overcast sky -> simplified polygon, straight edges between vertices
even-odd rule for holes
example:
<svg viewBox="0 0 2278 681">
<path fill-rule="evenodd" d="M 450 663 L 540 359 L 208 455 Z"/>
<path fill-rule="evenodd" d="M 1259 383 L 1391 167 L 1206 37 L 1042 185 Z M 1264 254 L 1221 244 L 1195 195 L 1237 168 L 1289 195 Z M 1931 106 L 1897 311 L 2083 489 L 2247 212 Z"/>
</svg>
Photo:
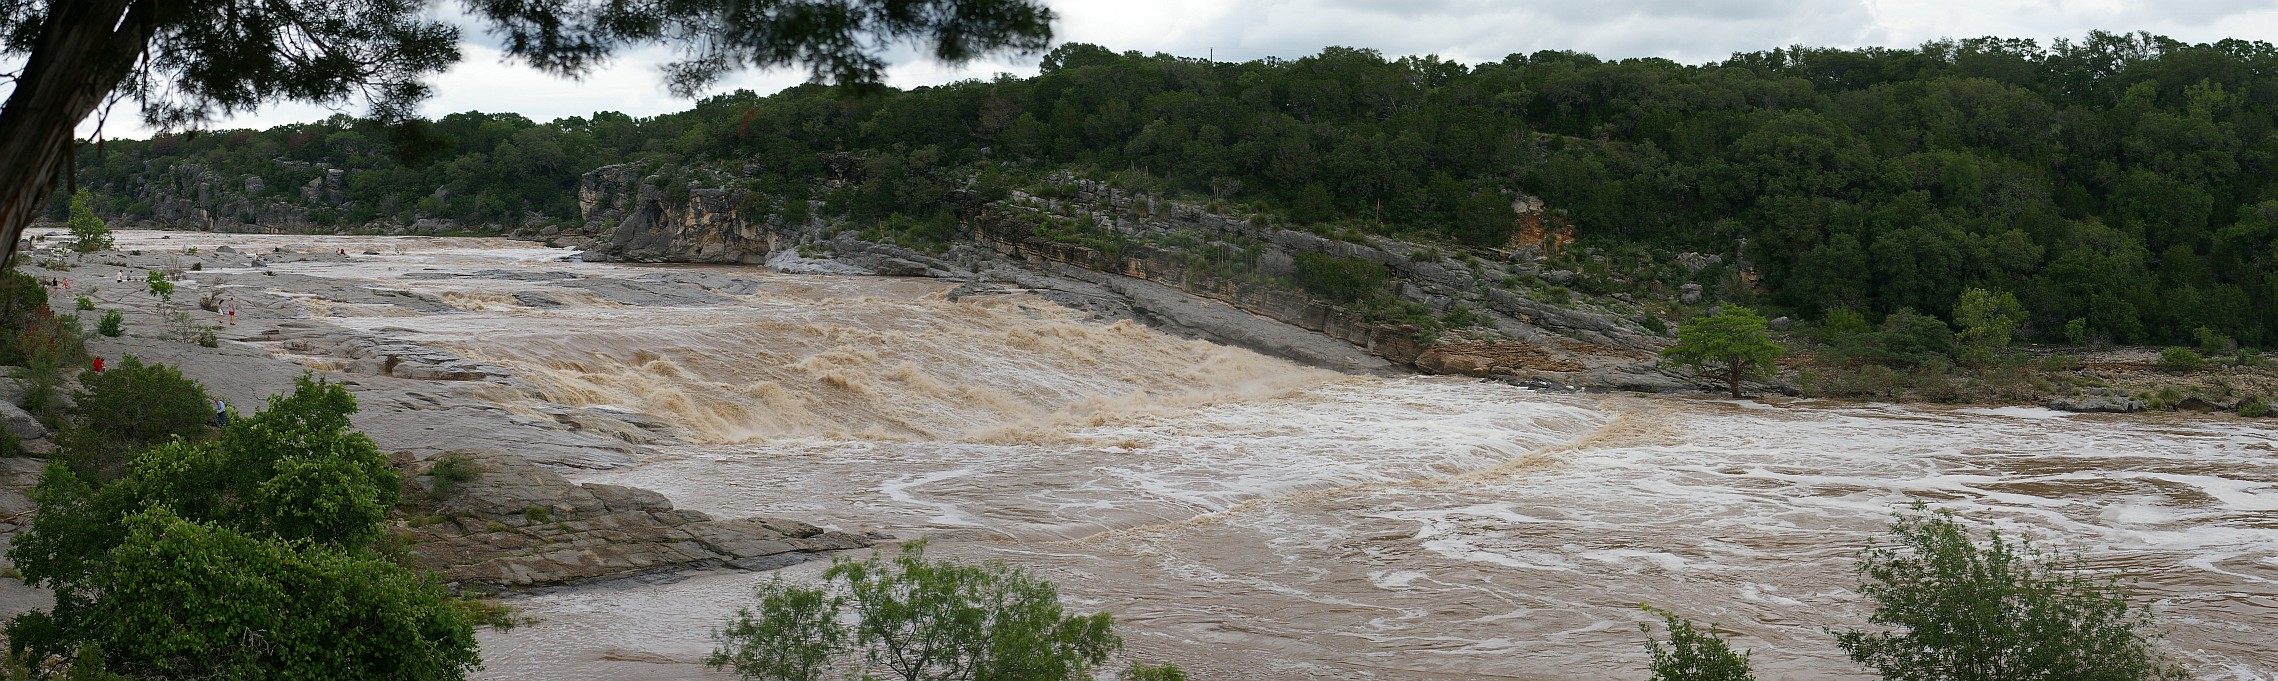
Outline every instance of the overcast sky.
<svg viewBox="0 0 2278 681">
<path fill-rule="evenodd" d="M 1044 0 L 1059 14 L 1055 42 L 1088 42 L 1115 49 L 1240 61 L 1270 56 L 1300 57 L 1330 45 L 1372 48 L 1391 56 L 1434 54 L 1465 63 L 1496 61 L 1508 54 L 1567 48 L 1613 59 L 1653 55 L 1691 64 L 1717 60 L 1734 53 L 1795 44 L 1818 46 L 1913 46 L 1929 40 L 1992 35 L 2050 40 L 2085 35 L 2089 30 L 2147 31 L 2194 43 L 2230 38 L 2278 39 L 2278 0 Z M 628 54 L 580 82 L 558 79 L 502 62 L 478 30 L 469 30 L 462 63 L 435 80 L 436 94 L 422 109 L 429 117 L 470 110 L 517 112 L 539 121 L 609 109 L 641 116 L 684 110 L 692 103 L 666 95 L 655 67 L 668 56 L 661 51 Z M 1001 74 L 1034 75 L 1036 55 L 949 67 L 914 58 L 900 59 L 889 80 L 895 86 L 912 87 Z M 323 118 L 334 112 L 306 105 L 283 105 L 222 122 L 214 128 L 261 127 Z M 800 82 L 803 73 L 748 73 L 723 83 L 720 91 L 749 88 L 766 94 Z M 112 137 L 142 137 L 148 134 L 123 104 L 108 128 Z"/>
</svg>

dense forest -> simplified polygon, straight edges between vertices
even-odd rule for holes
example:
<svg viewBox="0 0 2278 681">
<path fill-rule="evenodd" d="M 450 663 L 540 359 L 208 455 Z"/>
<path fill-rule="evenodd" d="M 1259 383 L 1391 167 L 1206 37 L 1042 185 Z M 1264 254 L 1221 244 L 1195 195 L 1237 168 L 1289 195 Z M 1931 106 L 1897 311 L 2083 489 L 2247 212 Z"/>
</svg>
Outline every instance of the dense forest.
<svg viewBox="0 0 2278 681">
<path fill-rule="evenodd" d="M 1874 317 L 1909 309 L 1946 317 L 1966 288 L 2013 292 L 2030 313 L 2024 334 L 2049 341 L 2085 334 L 2117 342 L 2190 342 L 2201 326 L 2251 345 L 2278 344 L 2278 49 L 2265 42 L 2182 43 L 2151 35 L 2097 33 L 2052 44 L 1993 38 L 1933 42 L 1913 49 L 1773 49 L 1703 65 L 1547 51 L 1475 65 L 1336 47 L 1302 59 L 1229 63 L 1065 44 L 1043 57 L 1040 75 L 860 94 L 806 85 L 765 97 L 744 91 L 703 100 L 690 111 L 642 119 L 609 112 L 537 124 L 514 114 L 463 113 L 395 130 L 352 119 L 91 145 L 78 155 L 78 178 L 114 215 L 149 216 L 152 186 L 190 166 L 225 177 L 259 176 L 245 189 L 289 203 L 339 168 L 338 194 L 309 213 L 317 225 L 443 217 L 473 226 L 577 222 L 577 178 L 599 165 L 636 161 L 664 174 L 713 167 L 770 196 L 817 199 L 853 220 L 949 221 L 966 188 L 1035 185 L 1051 171 L 1145 179 L 1156 189 L 1263 212 L 1325 234 L 1372 233 L 1486 249 L 1508 246 L 1518 228 L 1513 197 L 1534 195 L 1585 245 L 1737 255 L 1759 279 L 1728 294 L 1812 318 L 1845 307 Z"/>
</svg>

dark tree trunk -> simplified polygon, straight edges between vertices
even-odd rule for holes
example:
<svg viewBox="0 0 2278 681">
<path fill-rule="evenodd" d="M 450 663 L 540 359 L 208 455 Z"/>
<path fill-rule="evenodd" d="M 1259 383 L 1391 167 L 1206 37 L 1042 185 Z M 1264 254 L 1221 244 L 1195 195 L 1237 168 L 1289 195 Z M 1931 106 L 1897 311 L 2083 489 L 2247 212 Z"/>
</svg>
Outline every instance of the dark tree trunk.
<svg viewBox="0 0 2278 681">
<path fill-rule="evenodd" d="M 152 38 L 159 0 L 61 0 L 51 3 L 45 23 L 14 90 L 0 113 L 0 268 L 11 263 L 25 228 L 45 209 L 63 163 L 73 151 L 74 130 L 127 75 Z"/>
<path fill-rule="evenodd" d="M 1729 361 L 1728 366 L 1728 385 L 1731 397 L 1737 399 L 1744 397 L 1739 387 L 1747 365 L 1739 361 Z"/>
</svg>

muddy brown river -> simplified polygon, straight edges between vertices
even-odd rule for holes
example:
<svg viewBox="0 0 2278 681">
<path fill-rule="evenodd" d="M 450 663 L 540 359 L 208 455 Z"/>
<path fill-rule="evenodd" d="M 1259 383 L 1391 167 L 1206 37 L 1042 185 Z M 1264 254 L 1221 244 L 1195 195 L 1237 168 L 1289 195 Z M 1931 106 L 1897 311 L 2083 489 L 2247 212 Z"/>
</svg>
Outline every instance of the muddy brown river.
<svg viewBox="0 0 2278 681">
<path fill-rule="evenodd" d="M 1731 630 L 1765 678 L 1863 677 L 1827 632 L 1865 624 L 1852 561 L 1897 509 L 1918 500 L 2137 580 L 2170 653 L 2202 678 L 2269 679 L 2278 667 L 2278 447 L 2268 420 L 2172 415 L 2072 415 L 2035 408 L 1966 408 L 1539 392 L 1467 379 L 1346 377 L 1122 323 L 1102 324 L 1025 295 L 947 300 L 948 285 L 930 280 L 782 275 L 749 268 L 657 267 L 558 262 L 566 252 L 501 241 L 340 238 L 341 247 L 384 251 L 355 263 L 285 263 L 290 271 L 434 295 L 454 311 L 414 315 L 306 300 L 308 315 L 508 368 L 524 386 L 486 395 L 513 410 L 549 403 L 636 411 L 677 425 L 680 438 L 625 466 L 572 473 L 574 480 L 644 486 L 713 516 L 772 515 L 932 541 L 933 553 L 1025 565 L 1057 582 L 1074 609 L 1112 611 L 1134 658 L 1177 663 L 1202 679 L 1644 678 L 1643 602 Z M 705 571 L 671 583 L 590 587 L 515 600 L 537 624 L 482 635 L 485 679 L 707 679 L 708 634 L 770 574 Z M 594 283 L 695 275 L 751 281 L 698 302 L 629 301 Z M 821 564 L 783 569 L 786 579 L 816 580 Z M 329 247 L 335 239 L 259 237 Z"/>
</svg>

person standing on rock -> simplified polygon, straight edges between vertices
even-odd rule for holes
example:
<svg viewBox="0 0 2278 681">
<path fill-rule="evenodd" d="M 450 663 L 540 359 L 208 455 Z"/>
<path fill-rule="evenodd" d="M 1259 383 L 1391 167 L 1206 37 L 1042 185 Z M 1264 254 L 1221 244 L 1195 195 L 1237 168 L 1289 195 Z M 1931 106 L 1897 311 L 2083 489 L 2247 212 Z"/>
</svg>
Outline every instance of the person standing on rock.
<svg viewBox="0 0 2278 681">
<path fill-rule="evenodd" d="M 225 401 L 217 399 L 215 405 L 215 413 L 214 424 L 216 428 L 226 427 L 227 421 L 227 407 Z"/>
</svg>

